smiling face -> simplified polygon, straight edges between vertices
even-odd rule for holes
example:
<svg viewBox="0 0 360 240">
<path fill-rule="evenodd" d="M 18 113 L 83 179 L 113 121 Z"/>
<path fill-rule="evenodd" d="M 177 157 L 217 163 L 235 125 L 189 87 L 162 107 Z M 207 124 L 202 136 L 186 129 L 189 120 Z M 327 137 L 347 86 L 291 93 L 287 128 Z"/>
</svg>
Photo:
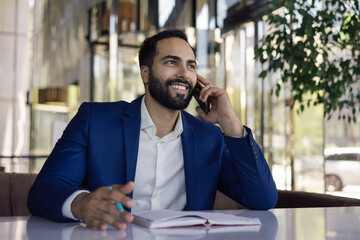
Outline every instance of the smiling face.
<svg viewBox="0 0 360 240">
<path fill-rule="evenodd" d="M 156 53 L 151 70 L 146 65 L 142 69 L 143 79 L 145 84 L 147 93 L 149 93 L 151 97 L 165 107 L 174 110 L 179 110 L 187 107 L 192 97 L 193 87 L 195 86 L 197 77 L 196 72 L 197 63 L 196 62 L 194 52 L 187 42 L 179 38 L 167 38 L 160 40 L 157 44 Z"/>
</svg>

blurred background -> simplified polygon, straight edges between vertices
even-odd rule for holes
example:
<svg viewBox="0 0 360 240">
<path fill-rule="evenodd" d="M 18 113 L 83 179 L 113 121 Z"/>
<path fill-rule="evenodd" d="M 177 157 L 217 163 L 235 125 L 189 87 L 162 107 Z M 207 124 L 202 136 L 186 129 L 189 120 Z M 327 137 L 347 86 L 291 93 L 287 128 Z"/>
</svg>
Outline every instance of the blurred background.
<svg viewBox="0 0 360 240">
<path fill-rule="evenodd" d="M 331 118 L 325 117 L 323 104 L 311 105 L 298 114 L 293 104 L 291 87 L 283 86 L 276 96 L 271 90 L 279 84 L 280 72 L 275 72 L 259 79 L 260 72 L 266 67 L 255 59 L 254 50 L 270 29 L 267 19 L 269 14 L 286 10 L 271 6 L 271 1 L 263 0 L 59 0 L 0 0 L 0 172 L 38 172 L 69 121 L 73 117 L 81 103 L 85 101 L 131 101 L 144 92 L 143 85 L 140 77 L 137 56 L 140 45 L 143 40 L 163 29 L 182 29 L 188 34 L 190 44 L 195 48 L 199 65 L 198 72 L 218 86 L 226 89 L 234 107 L 242 122 L 253 130 L 254 136 L 264 153 L 279 189 L 318 192 L 360 198 L 360 124 L 339 117 L 341 113 L 334 112 Z M 196 102 L 192 102 L 187 111 L 195 115 Z M 355 112 L 355 119 L 360 116 L 359 112 Z M 360 81 L 355 87 L 360 88 Z"/>
</svg>

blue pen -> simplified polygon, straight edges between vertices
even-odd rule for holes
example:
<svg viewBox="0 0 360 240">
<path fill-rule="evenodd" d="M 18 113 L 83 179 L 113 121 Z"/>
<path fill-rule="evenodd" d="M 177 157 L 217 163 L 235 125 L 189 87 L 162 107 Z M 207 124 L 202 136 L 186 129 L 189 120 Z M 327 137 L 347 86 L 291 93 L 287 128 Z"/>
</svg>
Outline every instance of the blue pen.
<svg viewBox="0 0 360 240">
<path fill-rule="evenodd" d="M 119 211 L 122 213 L 124 212 L 124 209 L 122 204 L 118 202 L 115 202 L 115 204 Z M 112 190 L 112 188 L 113 187 L 109 186 L 109 189 Z"/>
<path fill-rule="evenodd" d="M 115 202 L 115 204 L 121 213 L 125 212 L 124 211 L 123 205 L 121 203 L 117 202 Z"/>
</svg>

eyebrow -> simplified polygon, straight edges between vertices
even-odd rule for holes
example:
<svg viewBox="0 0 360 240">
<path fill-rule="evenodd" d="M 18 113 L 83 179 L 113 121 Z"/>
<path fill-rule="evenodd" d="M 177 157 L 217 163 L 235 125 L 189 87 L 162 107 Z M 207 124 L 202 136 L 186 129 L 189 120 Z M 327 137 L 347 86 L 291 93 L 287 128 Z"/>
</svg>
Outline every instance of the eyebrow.
<svg viewBox="0 0 360 240">
<path fill-rule="evenodd" d="M 183 61 L 182 60 L 180 57 L 173 55 L 168 55 L 162 58 L 161 59 L 161 60 L 172 59 L 179 61 Z M 198 65 L 197 61 L 195 60 L 189 59 L 191 60 L 187 60 L 187 63 L 189 63 L 193 64 Z"/>
</svg>

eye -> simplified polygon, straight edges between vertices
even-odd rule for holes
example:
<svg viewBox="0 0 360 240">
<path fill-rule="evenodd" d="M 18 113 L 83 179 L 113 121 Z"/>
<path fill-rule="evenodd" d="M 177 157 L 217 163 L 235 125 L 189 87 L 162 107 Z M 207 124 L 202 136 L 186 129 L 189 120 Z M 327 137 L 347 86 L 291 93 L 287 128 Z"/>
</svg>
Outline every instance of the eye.
<svg viewBox="0 0 360 240">
<path fill-rule="evenodd" d="M 190 64 L 189 67 L 191 69 L 196 70 L 197 66 L 194 64 Z"/>
<path fill-rule="evenodd" d="M 175 65 L 177 63 L 173 60 L 168 60 L 170 61 L 166 61 L 166 64 Z"/>
</svg>

